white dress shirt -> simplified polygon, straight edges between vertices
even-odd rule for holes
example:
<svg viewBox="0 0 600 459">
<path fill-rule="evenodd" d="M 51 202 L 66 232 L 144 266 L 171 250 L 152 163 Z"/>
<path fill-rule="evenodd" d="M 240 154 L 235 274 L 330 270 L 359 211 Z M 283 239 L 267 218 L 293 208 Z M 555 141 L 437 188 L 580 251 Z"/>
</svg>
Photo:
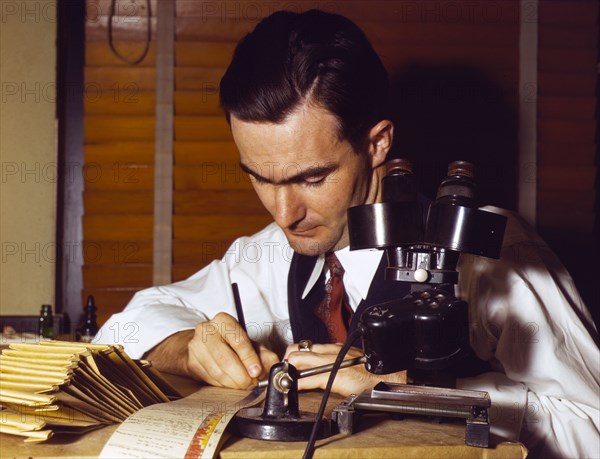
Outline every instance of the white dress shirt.
<svg viewBox="0 0 600 459">
<path fill-rule="evenodd" d="M 478 356 L 490 362 L 495 371 L 457 381 L 459 388 L 489 391 L 492 402 L 490 411 L 491 433 L 505 440 L 520 440 L 538 457 L 600 457 L 600 355 L 596 344 L 597 334 L 590 315 L 581 300 L 568 273 L 544 243 L 522 219 L 513 213 L 491 207 L 485 209 L 509 216 L 500 260 L 496 260 L 465 254 L 460 257 L 457 295 L 469 303 L 471 343 Z M 120 342 L 132 358 L 138 358 L 173 333 L 190 328 L 222 311 L 236 316 L 231 284 L 238 283 L 249 336 L 281 354 L 293 338 L 289 320 L 287 278 L 293 253 L 282 230 L 273 223 L 255 235 L 237 239 L 222 259 L 215 261 L 186 280 L 171 285 L 146 289 L 136 294 L 123 312 L 113 315 L 101 329 L 94 341 L 106 343 Z M 351 307 L 355 309 L 366 296 L 383 253 L 376 250 L 350 251 L 346 248 L 335 252 L 345 270 L 344 283 Z M 305 296 L 319 277 L 324 265 L 324 257 L 320 257 L 304 291 Z"/>
</svg>

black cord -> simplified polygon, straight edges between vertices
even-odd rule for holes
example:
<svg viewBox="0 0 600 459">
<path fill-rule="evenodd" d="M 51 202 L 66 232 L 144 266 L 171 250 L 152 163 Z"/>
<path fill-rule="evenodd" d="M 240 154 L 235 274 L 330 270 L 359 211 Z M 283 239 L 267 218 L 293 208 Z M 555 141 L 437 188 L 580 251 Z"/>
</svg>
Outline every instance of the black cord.
<svg viewBox="0 0 600 459">
<path fill-rule="evenodd" d="M 314 452 L 316 440 L 320 430 L 324 413 L 334 380 L 342 362 L 348 351 L 356 339 L 362 335 L 362 330 L 358 328 L 348 335 L 347 338 L 339 352 L 329 376 L 327 384 L 324 392 L 316 419 L 303 456 L 303 459 L 312 459 Z"/>
<path fill-rule="evenodd" d="M 136 65 L 144 60 L 148 53 L 151 41 L 152 32 L 151 17 L 152 17 L 150 0 L 146 0 L 147 10 L 147 34 L 144 49 L 138 58 L 131 60 L 128 59 L 119 52 L 114 45 L 113 40 L 113 33 L 112 26 L 113 18 L 115 14 L 116 0 L 111 0 L 108 22 L 108 40 L 111 51 L 122 61 L 130 65 Z"/>
</svg>

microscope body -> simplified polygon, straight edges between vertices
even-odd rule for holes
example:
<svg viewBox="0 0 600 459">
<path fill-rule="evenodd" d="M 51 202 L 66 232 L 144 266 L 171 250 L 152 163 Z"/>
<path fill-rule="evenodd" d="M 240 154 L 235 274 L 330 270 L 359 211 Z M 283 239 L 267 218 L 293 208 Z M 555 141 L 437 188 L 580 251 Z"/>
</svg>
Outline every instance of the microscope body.
<svg viewBox="0 0 600 459">
<path fill-rule="evenodd" d="M 410 383 L 451 388 L 454 384 L 454 374 L 450 370 L 464 357 L 468 342 L 468 305 L 443 288 L 429 288 L 415 291 L 403 298 L 371 307 L 361 316 L 361 327 L 363 327 L 363 346 L 366 358 L 365 367 L 371 373 L 383 375 L 407 369 L 407 379 Z"/>
<path fill-rule="evenodd" d="M 455 286 L 458 282 L 457 264 L 461 253 L 465 252 L 488 257 L 498 258 L 506 222 L 505 217 L 478 209 L 475 203 L 475 186 L 471 164 L 463 162 L 450 163 L 447 177 L 441 182 L 436 200 L 429 205 L 425 220 L 410 164 L 402 159 L 390 164 L 383 182 L 383 203 L 355 207 L 348 210 L 350 250 L 370 248 L 385 250 L 388 263 L 385 273 L 385 280 L 411 283 L 411 291 L 407 296 L 373 306 L 365 311 L 360 319 L 367 370 L 375 374 L 387 374 L 407 369 L 407 380 L 413 384 L 454 388 L 456 373 L 472 355 L 469 343 L 468 304 L 455 296 Z"/>
</svg>

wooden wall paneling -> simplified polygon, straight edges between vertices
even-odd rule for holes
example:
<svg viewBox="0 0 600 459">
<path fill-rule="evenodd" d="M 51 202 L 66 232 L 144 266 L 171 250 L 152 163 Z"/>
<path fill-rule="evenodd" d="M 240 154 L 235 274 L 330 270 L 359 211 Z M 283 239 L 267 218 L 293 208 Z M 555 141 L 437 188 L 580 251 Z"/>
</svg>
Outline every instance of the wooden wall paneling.
<svg viewBox="0 0 600 459">
<path fill-rule="evenodd" d="M 594 121 L 595 105 L 593 98 L 572 96 L 553 95 L 549 95 L 541 98 L 538 104 L 540 112 L 546 117 L 550 119 L 557 119 L 563 116 L 571 120 Z"/>
<path fill-rule="evenodd" d="M 89 190 L 84 197 L 84 208 L 91 214 L 128 214 L 137 212 L 150 213 L 153 211 L 152 203 L 152 191 L 110 190 Z"/>
<path fill-rule="evenodd" d="M 175 114 L 183 116 L 222 116 L 222 112 L 219 106 L 219 97 L 215 86 L 211 85 L 199 91 L 187 91 L 183 90 L 179 91 L 175 98 Z"/>
<path fill-rule="evenodd" d="M 112 164 L 117 161 L 121 161 L 125 163 L 144 165 L 151 165 L 154 152 L 154 143 L 149 141 L 141 141 L 137 142 L 131 141 L 116 141 L 114 142 L 95 144 L 88 144 L 84 145 L 84 154 L 87 163 L 96 164 Z"/>
<path fill-rule="evenodd" d="M 367 21 L 361 20 L 361 27 L 375 47 L 385 44 L 392 45 L 426 47 L 473 47 L 484 46 L 498 48 L 515 48 L 518 43 L 518 21 L 501 23 L 490 22 L 486 23 L 466 23 L 457 28 L 457 24 L 450 21 L 436 21 L 415 23 L 383 24 L 379 21 Z"/>
<path fill-rule="evenodd" d="M 91 241 L 105 241 L 129 243 L 137 244 L 140 241 L 152 241 L 152 228 L 153 220 L 152 215 L 136 214 L 129 214 L 125 215 L 117 214 L 101 214 L 99 215 L 84 215 L 83 220 L 84 233 L 86 236 L 84 243 Z"/>
<path fill-rule="evenodd" d="M 210 141 L 231 140 L 231 134 L 229 126 L 223 116 L 207 116 L 203 117 L 185 116 L 177 116 L 175 120 L 175 141 Z"/>
<path fill-rule="evenodd" d="M 125 23 L 135 22 L 142 18 L 147 18 L 147 13 L 146 8 L 147 4 L 146 0 L 115 0 L 117 16 Z M 87 0 L 86 5 L 86 15 L 88 21 L 93 23 L 101 20 L 103 16 L 108 16 L 109 11 L 112 0 Z M 151 0 L 150 4 L 152 11 L 156 11 L 157 2 L 161 0 Z"/>
<path fill-rule="evenodd" d="M 552 27 L 542 27 L 539 32 L 540 41 L 546 46 L 554 48 L 560 48 L 562 47 L 576 49 L 584 51 L 592 43 L 597 39 L 594 26 L 596 21 L 593 16 L 593 10 L 590 15 L 586 17 L 584 23 L 567 23 L 563 20 L 557 23 Z M 547 16 L 547 7 L 545 4 L 542 13 L 542 20 L 545 25 L 552 25 Z"/>
<path fill-rule="evenodd" d="M 553 248 L 570 271 L 597 323 L 600 319 L 600 295 L 596 286 L 600 271 L 593 261 L 600 245 L 594 232 L 594 222 L 598 220 L 594 208 L 597 196 L 595 183 L 598 179 L 597 166 L 597 122 L 595 118 L 598 56 L 598 2 L 589 0 L 553 0 L 540 3 L 539 19 L 540 27 L 540 59 L 538 116 L 539 122 L 539 174 L 538 227 L 540 232 Z"/>
<path fill-rule="evenodd" d="M 540 71 L 538 76 L 539 94 L 541 99 L 544 96 L 578 96 L 589 97 L 590 93 L 589 88 L 594 86 L 596 82 L 596 75 L 590 72 L 577 74 L 563 73 L 559 73 Z"/>
<path fill-rule="evenodd" d="M 247 22 L 225 21 L 207 23 L 202 15 L 190 14 L 187 2 L 177 1 L 176 39 L 175 104 L 174 233 L 174 257 L 173 274 L 175 279 L 180 279 L 188 276 L 213 260 L 222 256 L 235 237 L 255 232 L 271 220 L 254 193 L 249 180 L 239 167 L 239 158 L 231 137 L 230 129 L 219 107 L 218 96 L 219 81 L 229 62 L 237 39 L 249 30 L 250 26 Z"/>
<path fill-rule="evenodd" d="M 269 215 L 245 215 L 241 220 L 239 215 L 231 214 L 207 214 L 203 215 L 176 215 L 174 218 L 174 240 L 197 241 L 207 240 L 212 241 L 234 238 L 244 234 L 250 234 L 242 232 L 249 228 L 253 228 L 257 231 L 265 226 L 272 221 Z"/>
<path fill-rule="evenodd" d="M 218 162 L 225 161 L 235 163 L 239 162 L 239 157 L 237 149 L 232 139 L 218 141 L 205 141 L 191 142 L 175 141 L 174 148 L 177 165 L 195 165 L 198 161 L 198 156 L 200 152 L 202 162 Z"/>
<path fill-rule="evenodd" d="M 261 214 L 264 210 L 263 206 L 255 193 L 249 193 L 247 189 L 235 190 L 227 189 L 229 190 L 216 189 L 218 190 L 195 190 L 191 191 L 181 190 L 177 193 L 174 200 L 175 214 L 196 214 L 201 215 L 209 213 L 218 213 L 244 215 L 247 214 Z"/>
<path fill-rule="evenodd" d="M 583 191 L 587 190 L 593 196 L 593 191 L 595 175 L 595 168 L 588 165 L 579 166 L 573 165 L 551 166 L 544 166 L 539 168 L 539 174 L 540 188 L 544 190 L 564 190 Z M 572 206 L 573 210 L 577 208 L 578 202 L 573 202 Z M 548 205 L 550 207 L 554 206 L 554 203 L 549 202 Z M 585 229 L 591 230 L 591 226 Z"/>
<path fill-rule="evenodd" d="M 92 143 L 106 143 L 118 141 L 143 141 L 153 137 L 155 126 L 155 121 L 153 116 L 123 116 L 119 113 L 118 115 L 86 115 L 84 126 L 86 141 Z"/>
<path fill-rule="evenodd" d="M 189 241 L 179 240 L 174 243 L 174 258 L 176 266 L 194 268 L 197 272 L 199 264 L 206 265 L 215 260 L 219 260 L 223 255 L 231 246 L 238 234 L 232 237 L 218 237 L 211 239 L 205 238 L 201 241 Z"/>
<path fill-rule="evenodd" d="M 541 141 L 549 143 L 582 143 L 593 147 L 596 128 L 595 123 L 593 119 L 581 119 L 581 117 L 569 118 L 569 115 L 566 113 L 557 118 L 541 118 L 539 128 Z M 589 99 L 593 100 L 593 96 L 590 94 Z"/>
<path fill-rule="evenodd" d="M 372 0 L 367 3 L 363 0 L 325 1 L 305 0 L 285 1 L 263 1 L 241 0 L 234 2 L 210 2 L 178 0 L 177 4 L 178 16 L 185 17 L 198 17 L 204 20 L 212 19 L 227 22 L 234 20 L 241 20 L 254 25 L 262 18 L 278 10 L 283 9 L 299 12 L 315 8 L 348 16 L 354 20 L 361 19 L 365 21 L 375 20 L 384 23 L 394 24 L 444 22 L 457 24 L 514 22 L 519 18 L 518 3 L 513 0 L 481 1 L 459 0 L 451 2 L 441 2 L 437 0 L 419 0 L 418 2 L 401 0 Z"/>
<path fill-rule="evenodd" d="M 108 27 L 110 0 L 88 0 L 86 4 L 85 114 L 84 125 L 84 194 L 83 239 L 84 257 L 82 302 L 90 293 L 95 296 L 98 307 L 98 316 L 100 324 L 113 313 L 123 309 L 135 291 L 152 284 L 152 259 L 151 255 L 153 214 L 154 148 L 156 68 L 156 45 L 151 41 L 149 51 L 143 61 L 136 65 L 129 65 L 118 58 L 111 50 L 108 43 Z M 131 59 L 140 55 L 144 48 L 148 21 L 148 14 L 145 0 L 117 0 L 116 13 L 112 20 L 114 45 L 119 52 Z M 152 28 L 156 25 L 153 7 Z"/>
<path fill-rule="evenodd" d="M 179 67 L 193 67 L 226 68 L 230 61 L 236 44 L 232 42 L 193 42 L 179 41 L 176 45 L 176 65 Z"/>
<path fill-rule="evenodd" d="M 188 165 L 175 167 L 175 190 L 180 190 L 184 191 L 191 190 L 195 191 L 202 190 L 218 190 L 226 189 L 227 191 L 240 190 L 244 190 L 248 192 L 253 192 L 251 182 L 247 175 L 241 169 L 237 163 L 216 162 L 198 163 L 192 167 Z"/>
<path fill-rule="evenodd" d="M 552 221 L 554 229 L 568 235 L 564 244 L 571 248 L 577 243 L 577 239 L 584 237 L 589 245 L 589 232 L 577 230 L 573 230 L 573 227 L 580 228 L 589 228 L 593 224 L 595 195 L 589 192 L 589 187 L 584 189 L 546 189 L 539 192 L 539 201 L 553 204 L 541 206 L 538 210 L 538 218 L 541 223 Z M 569 266 L 573 274 L 578 276 L 575 280 L 579 280 L 580 273 Z M 586 250 L 591 251 L 591 246 Z"/>
<path fill-rule="evenodd" d="M 486 68 L 491 72 L 514 69 L 515 49 L 502 47 L 496 48 L 492 54 L 489 48 L 484 46 L 454 47 L 439 45 L 435 47 L 407 46 L 386 45 L 380 45 L 377 49 L 382 60 L 388 69 L 393 72 L 400 65 L 404 65 L 408 62 L 424 62 L 457 66 L 468 66 Z"/>
<path fill-rule="evenodd" d="M 152 262 L 152 241 L 140 240 L 134 242 L 112 241 L 100 240 L 98 241 L 88 241 L 84 246 L 84 255 L 86 264 L 93 266 L 122 265 L 137 265 L 135 264 L 150 265 Z"/>
<path fill-rule="evenodd" d="M 96 93 L 112 95 L 114 103 L 132 103 L 136 101 L 135 97 L 139 91 L 148 90 L 153 94 L 156 87 L 156 69 L 149 67 L 138 67 L 128 66 L 115 68 L 107 67 L 88 67 L 85 71 L 87 97 L 88 101 L 92 100 Z"/>
<path fill-rule="evenodd" d="M 543 3 L 540 13 L 540 73 L 546 77 L 540 79 L 539 137 L 541 145 L 554 145 L 551 149 L 543 147 L 544 157 L 540 159 L 540 191 L 560 188 L 566 190 L 588 189 L 591 194 L 595 193 L 593 183 L 595 175 L 594 163 L 596 124 L 592 114 L 595 106 L 595 71 L 597 63 L 597 44 L 598 32 L 597 19 L 598 7 L 596 2 L 584 1 L 567 2 L 556 1 Z M 540 202 L 540 212 L 545 215 L 541 229 L 550 228 L 565 216 L 552 219 L 552 213 L 543 207 L 552 207 L 552 202 Z M 572 157 L 570 151 L 575 148 L 578 154 Z M 578 205 L 576 201 L 572 208 L 575 212 Z"/>
<path fill-rule="evenodd" d="M 196 13 L 194 14 L 182 8 L 182 2 L 178 2 L 178 14 L 176 20 L 176 35 L 179 41 L 186 42 L 211 41 L 216 42 L 227 42 L 236 43 L 245 35 L 250 31 L 251 27 L 246 19 L 242 18 L 219 18 L 209 14 Z"/>
<path fill-rule="evenodd" d="M 539 163 L 541 166 L 552 165 L 589 165 L 590 157 L 589 145 L 582 143 L 574 143 L 569 145 L 568 147 L 560 143 L 552 143 L 538 142 L 538 151 L 540 160 Z"/>
<path fill-rule="evenodd" d="M 542 7 L 539 11 L 539 20 L 540 24 L 551 26 L 554 25 L 576 27 L 584 27 L 593 29 L 597 27 L 598 19 L 598 3 L 593 0 L 545 0 Z M 592 32 L 590 36 L 597 37 Z"/>
<path fill-rule="evenodd" d="M 102 289 L 108 289 L 131 288 L 141 289 L 147 286 L 152 280 L 152 266 L 141 266 L 137 264 L 129 266 L 125 264 L 120 264 L 117 266 L 106 266 L 96 265 L 88 263 L 84 267 L 83 274 L 86 287 L 91 290 Z"/>
<path fill-rule="evenodd" d="M 540 71 L 545 71 L 571 74 L 595 72 L 597 56 L 594 47 L 590 48 L 591 43 L 588 43 L 588 46 L 581 49 L 576 45 L 572 48 L 550 47 L 553 45 L 546 45 L 540 48 L 539 65 Z M 568 66 L 564 64 L 568 62 Z"/>
<path fill-rule="evenodd" d="M 129 65 L 125 63 L 112 53 L 106 41 L 86 41 L 86 65 L 120 67 L 125 67 Z M 139 42 L 124 42 L 118 44 L 118 48 L 124 55 L 132 57 L 138 56 L 143 49 L 143 43 Z M 142 64 L 144 66 L 156 66 L 156 47 L 154 41 L 150 46 L 148 53 Z M 106 38 L 107 31 L 104 36 Z"/>
<path fill-rule="evenodd" d="M 106 191 L 108 192 L 117 190 L 122 191 L 152 190 L 153 180 L 153 166 L 142 164 L 136 164 L 129 162 L 122 162 L 118 161 L 110 164 L 103 164 L 93 163 L 87 164 L 84 170 L 84 180 L 86 192 L 91 191 Z"/>
<path fill-rule="evenodd" d="M 175 279 L 186 279 L 196 273 L 198 270 L 199 262 L 202 266 L 202 257 L 197 257 L 195 263 L 191 264 L 176 264 L 173 268 L 173 275 Z M 220 254 L 216 254 L 216 256 L 210 258 L 212 259 L 217 259 Z M 204 266 L 208 264 L 209 263 L 205 263 Z"/>
<path fill-rule="evenodd" d="M 120 40 L 133 41 L 137 40 L 146 33 L 148 25 L 148 18 L 138 16 L 129 18 L 124 17 L 123 20 L 114 21 L 113 26 L 114 35 Z M 101 12 L 99 16 L 96 11 L 90 10 L 86 24 L 85 31 L 87 40 L 96 41 L 101 41 L 106 38 L 106 34 L 108 22 L 108 11 Z M 152 35 L 156 36 L 156 25 L 157 21 L 155 15 L 150 19 L 152 31 Z M 136 4 L 136 2 L 129 2 L 129 4 Z M 139 8 L 143 6 L 138 2 Z M 153 8 L 153 14 L 157 10 Z"/>
<path fill-rule="evenodd" d="M 85 108 L 86 113 L 91 116 L 96 115 L 106 115 L 110 116 L 113 113 L 115 104 L 119 104 L 119 116 L 146 116 L 151 115 L 155 105 L 155 98 L 154 91 L 139 91 L 133 86 L 128 87 L 129 83 L 125 83 L 121 88 L 125 88 L 129 94 L 125 95 L 123 90 L 120 90 L 120 97 L 116 92 L 108 91 L 102 94 L 89 96 L 86 97 Z"/>
<path fill-rule="evenodd" d="M 178 91 L 183 91 L 187 90 L 194 91 L 202 91 L 213 96 L 218 96 L 218 88 L 220 80 L 225 71 L 225 67 L 221 68 L 221 67 L 212 68 L 208 67 L 177 67 L 175 70 L 175 85 Z"/>
</svg>

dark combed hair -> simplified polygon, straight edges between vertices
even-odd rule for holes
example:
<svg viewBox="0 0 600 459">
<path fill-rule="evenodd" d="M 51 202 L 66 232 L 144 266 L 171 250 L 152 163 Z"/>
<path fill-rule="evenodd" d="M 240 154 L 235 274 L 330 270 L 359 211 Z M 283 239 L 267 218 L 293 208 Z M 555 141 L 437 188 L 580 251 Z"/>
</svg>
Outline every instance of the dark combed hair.
<svg viewBox="0 0 600 459">
<path fill-rule="evenodd" d="M 231 114 L 242 121 L 271 122 L 281 122 L 303 102 L 309 102 L 325 109 L 336 116 L 339 122 L 340 136 L 350 142 L 359 151 L 363 149 L 369 129 L 382 119 L 388 119 L 388 77 L 384 66 L 363 32 L 358 26 L 343 16 L 314 10 L 301 13 L 279 11 L 262 20 L 253 31 L 244 37 L 237 46 L 230 64 L 220 83 L 220 103 L 229 121 Z"/>
</svg>

